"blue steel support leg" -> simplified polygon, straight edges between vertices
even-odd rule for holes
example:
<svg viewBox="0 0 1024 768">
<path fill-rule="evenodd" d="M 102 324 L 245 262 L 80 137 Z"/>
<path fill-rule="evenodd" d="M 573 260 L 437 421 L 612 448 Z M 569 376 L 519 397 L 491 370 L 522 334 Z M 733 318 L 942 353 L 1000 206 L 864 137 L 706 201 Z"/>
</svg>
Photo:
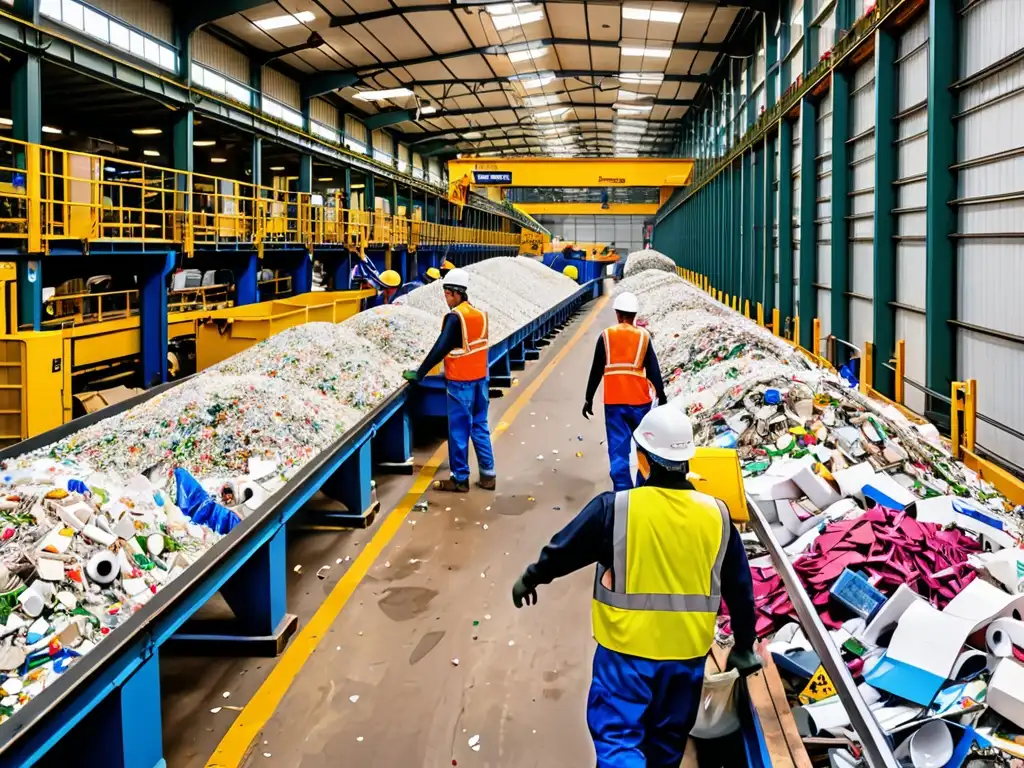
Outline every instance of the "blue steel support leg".
<svg viewBox="0 0 1024 768">
<path fill-rule="evenodd" d="M 139 287 L 141 350 L 143 383 L 147 388 L 167 381 L 167 347 L 168 343 L 167 314 L 167 277 L 175 266 L 175 252 L 167 252 L 142 261 L 143 266 L 139 275 Z"/>
<path fill-rule="evenodd" d="M 414 466 L 412 455 L 412 424 L 408 406 L 403 406 L 391 416 L 373 439 L 371 453 L 378 467 L 386 471 L 398 474 L 413 474 Z"/>
<path fill-rule="evenodd" d="M 491 364 L 489 371 L 490 381 L 491 388 L 506 388 L 512 386 L 512 370 L 510 357 L 511 351 L 504 353 L 500 359 Z"/>
<path fill-rule="evenodd" d="M 252 253 L 245 256 L 242 268 L 236 278 L 236 305 L 245 305 L 259 302 L 258 280 L 259 272 L 259 261 L 257 253 Z"/>
<path fill-rule="evenodd" d="M 295 295 L 311 292 L 312 288 L 312 270 L 313 264 L 312 255 L 308 252 L 304 252 L 297 260 L 294 266 L 290 271 L 292 282 L 292 293 Z"/>
<path fill-rule="evenodd" d="M 159 657 L 158 651 L 154 648 L 151 656 L 111 695 L 102 703 L 103 713 L 100 728 L 94 731 L 97 747 L 106 746 L 101 752 L 90 752 L 94 754 L 103 754 L 102 764 L 119 768 L 164 768 L 166 763 L 163 757 L 160 694 Z"/>
<path fill-rule="evenodd" d="M 524 370 L 526 362 L 524 342 L 520 342 L 510 348 L 508 358 L 511 370 Z"/>
<path fill-rule="evenodd" d="M 22 327 L 29 327 L 35 331 L 40 330 L 42 313 L 42 273 L 40 260 L 18 260 L 16 269 L 17 277 L 18 305 L 17 326 Z"/>
<path fill-rule="evenodd" d="M 333 505 L 327 505 L 323 508 L 314 508 L 313 513 L 321 522 L 348 527 L 367 527 L 372 523 L 379 505 L 373 500 L 371 440 L 366 440 L 361 444 L 324 485 L 321 490 L 330 499 L 345 506 L 345 511 L 340 511 Z"/>
<path fill-rule="evenodd" d="M 235 572 L 221 588 L 220 592 L 235 616 L 234 620 L 200 619 L 186 622 L 182 630 L 171 638 L 169 648 L 176 652 L 202 655 L 275 656 L 280 654 L 297 627 L 297 617 L 286 612 L 286 530 L 283 522 L 274 535 Z"/>
</svg>

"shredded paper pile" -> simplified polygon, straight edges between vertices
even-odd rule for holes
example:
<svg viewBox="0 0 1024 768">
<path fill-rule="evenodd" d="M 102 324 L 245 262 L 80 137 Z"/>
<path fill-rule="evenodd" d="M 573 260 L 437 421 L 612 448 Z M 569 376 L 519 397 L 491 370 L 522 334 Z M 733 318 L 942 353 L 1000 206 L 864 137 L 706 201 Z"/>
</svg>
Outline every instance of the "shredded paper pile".
<svg viewBox="0 0 1024 768">
<path fill-rule="evenodd" d="M 321 322 L 290 328 L 125 411 L 84 428 L 47 447 L 3 462 L 0 494 L 0 723 L 24 706 L 192 564 L 315 458 L 403 386 L 402 371 L 420 365 L 438 334 L 446 308 L 438 286 L 413 291 L 407 305 L 382 307 L 363 312 L 337 325 Z M 491 340 L 496 342 L 575 293 L 575 282 L 527 258 L 501 258 L 471 266 L 470 300 L 492 313 Z"/>
<path fill-rule="evenodd" d="M 816 367 L 797 349 L 669 272 L 666 258 L 652 251 L 631 254 L 617 290 L 634 292 L 640 301 L 640 321 L 650 329 L 670 400 L 692 416 L 699 444 L 737 449 L 748 495 L 787 556 L 878 722 L 892 737 L 907 766 L 925 744 L 955 745 L 991 760 L 977 765 L 1006 765 L 1024 754 L 1024 557 L 1020 544 L 1021 512 L 974 472 L 953 459 L 934 426 L 911 421 L 895 407 L 866 397 L 832 371 Z M 833 687 L 821 686 L 819 660 L 796 618 L 793 600 L 768 556 L 752 560 L 758 630 L 791 692 L 802 734 L 858 739 Z M 857 765 L 852 755 L 841 748 L 832 765 Z M 947 757 L 929 765 L 962 765 Z"/>
</svg>

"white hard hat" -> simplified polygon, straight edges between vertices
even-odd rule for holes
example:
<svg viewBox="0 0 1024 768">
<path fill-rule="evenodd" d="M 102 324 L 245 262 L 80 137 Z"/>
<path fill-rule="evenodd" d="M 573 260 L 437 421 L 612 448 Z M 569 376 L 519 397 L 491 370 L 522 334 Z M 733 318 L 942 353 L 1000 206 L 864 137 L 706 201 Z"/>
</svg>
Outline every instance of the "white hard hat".
<svg viewBox="0 0 1024 768">
<path fill-rule="evenodd" d="M 617 296 L 613 304 L 613 309 L 617 312 L 632 314 L 637 314 L 639 310 L 639 305 L 636 297 L 633 293 L 625 292 Z"/>
<path fill-rule="evenodd" d="M 669 464 L 677 464 L 690 460 L 696 453 L 692 423 L 686 414 L 680 409 L 671 405 L 663 405 L 655 408 L 648 412 L 641 421 L 633 436 L 639 446 L 645 450 L 650 456 Z"/>
<path fill-rule="evenodd" d="M 447 289 L 452 289 L 464 291 L 467 290 L 469 282 L 469 274 L 464 269 L 458 268 L 453 268 L 442 279 L 442 286 Z"/>
</svg>

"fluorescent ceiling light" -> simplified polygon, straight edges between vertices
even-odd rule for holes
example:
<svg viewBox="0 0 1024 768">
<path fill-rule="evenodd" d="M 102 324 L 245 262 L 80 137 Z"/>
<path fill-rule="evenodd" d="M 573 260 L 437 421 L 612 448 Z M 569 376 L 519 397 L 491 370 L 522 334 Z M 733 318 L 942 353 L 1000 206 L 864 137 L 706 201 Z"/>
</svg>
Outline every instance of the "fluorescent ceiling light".
<svg viewBox="0 0 1024 768">
<path fill-rule="evenodd" d="M 500 154 L 500 152 L 498 151 L 487 151 L 485 152 L 481 152 L 477 153 L 477 156 L 496 156 Z"/>
<path fill-rule="evenodd" d="M 283 28 L 297 25 L 315 20 L 315 15 L 309 11 L 303 11 L 296 14 L 289 14 L 271 17 L 253 22 L 255 26 L 266 31 Z"/>
<path fill-rule="evenodd" d="M 64 133 L 61 129 L 44 125 L 42 128 L 42 133 L 52 134 L 56 134 L 58 135 Z"/>
<path fill-rule="evenodd" d="M 522 26 L 542 20 L 544 16 L 543 10 L 538 9 L 528 11 L 511 13 L 504 15 L 495 15 L 495 11 L 491 10 L 490 11 L 495 29 L 499 31 L 513 27 Z"/>
<path fill-rule="evenodd" d="M 223 157 L 211 157 L 210 160 L 211 163 L 218 164 L 226 163 L 227 159 Z"/>
<path fill-rule="evenodd" d="M 216 140 L 197 140 L 193 142 L 194 147 L 210 147 L 216 145 Z"/>
<path fill-rule="evenodd" d="M 684 15 L 680 12 L 674 11 L 658 10 L 625 6 L 622 9 L 622 16 L 624 19 L 655 22 L 679 23 Z"/>
<path fill-rule="evenodd" d="M 138 128 L 136 129 L 132 129 L 131 133 L 138 136 L 147 136 L 158 135 L 162 134 L 162 129 L 156 128 Z"/>
<path fill-rule="evenodd" d="M 0 126 L 10 127 L 13 126 L 13 120 L 9 118 L 4 117 L 0 117 Z"/>
<path fill-rule="evenodd" d="M 616 119 L 616 125 L 627 125 L 638 126 L 644 128 L 648 125 L 646 120 L 622 119 Z"/>
<path fill-rule="evenodd" d="M 462 134 L 462 139 L 468 139 L 472 140 L 479 139 L 483 138 L 483 134 L 479 132 L 474 131 Z"/>
<path fill-rule="evenodd" d="M 349 189 L 357 190 L 364 189 L 365 185 L 361 183 L 357 183 L 359 184 L 352 184 Z"/>
<path fill-rule="evenodd" d="M 664 81 L 664 74 L 651 72 L 653 73 L 637 72 L 639 73 L 621 73 L 618 79 L 623 83 L 650 84 L 658 84 Z"/>
<path fill-rule="evenodd" d="M 333 177 L 321 177 L 316 180 L 319 182 L 332 182 L 334 181 Z"/>
<path fill-rule="evenodd" d="M 537 119 L 552 119 L 560 116 L 570 111 L 570 107 L 563 107 L 536 113 L 533 115 Z"/>
<path fill-rule="evenodd" d="M 648 105 L 625 103 L 613 103 L 613 109 L 619 111 L 628 110 L 642 112 L 649 112 L 652 110 L 652 106 Z"/>
<path fill-rule="evenodd" d="M 634 91 L 625 90 L 620 88 L 618 91 L 617 99 L 624 101 L 633 101 L 650 99 L 655 96 L 652 94 L 647 94 Z"/>
<path fill-rule="evenodd" d="M 508 58 L 511 63 L 523 62 L 532 59 L 537 59 L 547 55 L 549 51 L 549 47 L 540 47 L 514 51 L 507 54 Z"/>
<path fill-rule="evenodd" d="M 282 166 L 274 166 L 269 168 L 269 170 L 274 171 L 284 171 L 286 167 Z"/>
<path fill-rule="evenodd" d="M 635 56 L 655 58 L 669 58 L 672 52 L 670 48 L 655 48 L 643 46 L 629 46 L 621 48 L 621 55 L 629 57 Z"/>
<path fill-rule="evenodd" d="M 437 112 L 437 107 L 432 105 L 424 105 L 426 106 L 421 106 L 419 111 L 421 116 L 433 114 Z"/>
<path fill-rule="evenodd" d="M 143 151 L 144 156 L 151 157 L 160 157 L 160 151 L 156 150 L 147 149 Z"/>
<path fill-rule="evenodd" d="M 625 108 L 621 109 L 618 113 L 619 115 L 628 116 L 642 116 L 646 114 L 650 111 L 649 107 L 645 109 L 635 108 Z"/>
<path fill-rule="evenodd" d="M 529 107 L 538 107 L 557 103 L 561 101 L 561 94 L 554 94 L 552 95 L 544 95 L 524 98 L 524 104 Z"/>
<path fill-rule="evenodd" d="M 616 133 L 631 134 L 642 134 L 646 132 L 646 127 L 642 127 L 629 125 L 623 125 L 616 125 L 615 130 Z"/>
<path fill-rule="evenodd" d="M 388 89 L 382 90 L 357 92 L 354 96 L 357 99 L 365 101 L 374 101 L 414 96 L 413 91 L 407 88 L 401 87 L 399 88 Z"/>
</svg>

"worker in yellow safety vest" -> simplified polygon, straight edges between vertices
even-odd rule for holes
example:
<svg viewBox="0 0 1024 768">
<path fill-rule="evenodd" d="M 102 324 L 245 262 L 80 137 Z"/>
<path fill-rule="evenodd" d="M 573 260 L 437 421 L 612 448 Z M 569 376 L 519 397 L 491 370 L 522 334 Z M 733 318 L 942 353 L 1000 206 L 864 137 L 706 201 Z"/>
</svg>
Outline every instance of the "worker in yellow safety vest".
<svg viewBox="0 0 1024 768">
<path fill-rule="evenodd" d="M 598 387 L 603 381 L 607 445 L 613 489 L 619 491 L 631 488 L 630 463 L 631 436 L 645 414 L 650 411 L 653 397 L 657 397 L 659 405 L 667 402 L 659 366 L 649 331 L 634 324 L 640 307 L 633 293 L 623 293 L 616 297 L 613 307 L 616 314 L 617 324 L 605 330 L 597 343 L 587 387 L 583 416 L 588 419 L 593 415 L 593 401 Z"/>
<path fill-rule="evenodd" d="M 588 706 L 588 724 L 596 747 L 598 768 L 677 768 L 698 713 L 706 658 L 715 638 L 716 622 L 723 599 L 727 603 L 735 642 L 727 664 L 745 676 L 760 668 L 761 661 L 753 649 L 755 620 L 751 573 L 740 536 L 731 523 L 726 503 L 696 491 L 687 478 L 688 462 L 696 453 L 691 422 L 681 410 L 670 405 L 654 408 L 644 417 L 634 434 L 637 450 L 649 460 L 652 472 L 644 488 L 599 494 L 542 550 L 538 560 L 528 567 L 512 589 L 516 608 L 536 603 L 537 587 L 597 562 L 592 601 L 593 634 L 597 641 Z"/>
<path fill-rule="evenodd" d="M 489 393 L 488 336 L 487 313 L 469 304 L 468 296 L 469 274 L 464 270 L 455 268 L 448 272 L 442 279 L 445 300 L 451 312 L 445 316 L 440 335 L 418 371 L 405 371 L 405 380 L 419 382 L 443 360 L 447 391 L 448 439 L 450 479 L 435 482 L 434 489 L 462 493 L 469 491 L 469 442 L 473 443 L 479 466 L 479 487 L 489 491 L 496 488 L 495 465 L 488 424 Z"/>
</svg>

